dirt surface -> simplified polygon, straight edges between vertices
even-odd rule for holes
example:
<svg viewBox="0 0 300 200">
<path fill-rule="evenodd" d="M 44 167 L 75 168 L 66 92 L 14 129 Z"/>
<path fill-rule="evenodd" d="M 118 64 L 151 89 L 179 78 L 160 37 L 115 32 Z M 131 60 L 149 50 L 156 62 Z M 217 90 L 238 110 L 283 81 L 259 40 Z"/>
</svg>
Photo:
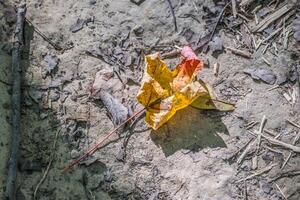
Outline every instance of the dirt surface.
<svg viewBox="0 0 300 200">
<path fill-rule="evenodd" d="M 90 98 L 91 90 L 95 77 L 99 78 L 101 86 L 125 106 L 134 110 L 139 110 L 135 97 L 139 89 L 144 68 L 143 55 L 159 51 L 163 53 L 173 50 L 174 45 L 183 46 L 197 40 L 207 32 L 207 25 L 205 8 L 217 9 L 213 1 L 172 1 L 179 31 L 175 33 L 170 8 L 165 0 L 147 0 L 138 5 L 129 0 L 111 1 L 107 0 L 61 1 L 39 0 L 27 0 L 27 19 L 33 23 L 26 26 L 27 56 L 23 57 L 24 71 L 22 109 L 22 135 L 17 184 L 17 199 L 33 199 L 36 188 L 46 171 L 47 175 L 40 185 L 36 193 L 35 199 L 146 199 L 150 200 L 163 199 L 209 200 L 250 199 L 300 199 L 299 154 L 294 153 L 283 171 L 291 171 L 298 172 L 298 176 L 282 177 L 274 181 L 270 181 L 282 173 L 281 167 L 289 151 L 263 140 L 258 155 L 257 167 L 253 167 L 253 158 L 257 154 L 253 149 L 239 165 L 237 160 L 247 143 L 258 136 L 246 130 L 248 123 L 257 122 L 250 130 L 258 130 L 263 116 L 267 118 L 265 128 L 280 135 L 279 139 L 290 144 L 300 130 L 286 121 L 288 119 L 300 125 L 299 81 L 286 81 L 279 87 L 269 90 L 286 77 L 286 72 L 299 67 L 295 42 L 291 34 L 289 38 L 288 49 L 284 48 L 284 33 L 270 42 L 270 47 L 263 53 L 266 44 L 254 51 L 245 47 L 243 36 L 237 29 L 220 26 L 216 34 L 222 38 L 225 47 L 243 48 L 252 53 L 252 58 L 248 59 L 234 54 L 227 50 L 216 56 L 211 50 L 207 53 L 198 53 L 199 58 L 209 61 L 209 65 L 202 70 L 198 77 L 211 85 L 219 98 L 236 104 L 236 109 L 232 112 L 202 111 L 189 107 L 180 111 L 165 125 L 157 131 L 151 130 L 143 120 L 139 120 L 133 130 L 124 151 L 124 146 L 128 133 L 115 134 L 107 144 L 69 172 L 62 173 L 63 168 L 114 127 L 103 104 Z M 3 46 L 10 38 L 14 22 L 8 23 L 6 11 L 12 11 L 12 6 L 20 2 L 4 2 L 0 0 L 0 14 L 2 27 L 8 27 L 0 30 L 7 35 L 1 39 L 1 47 L 0 80 L 7 83 L 0 82 L 1 133 L 0 142 L 0 179 L 1 193 L 5 190 L 4 184 L 8 156 L 9 138 L 10 95 L 9 76 L 10 56 Z M 252 79 L 244 70 L 258 68 L 271 70 L 277 78 L 277 83 L 273 85 Z M 273 164 L 277 164 L 267 172 L 245 181 L 238 181 Z M 35 32 L 40 30 L 54 43 L 63 48 L 60 52 Z M 100 51 L 105 57 L 100 59 L 90 56 L 85 52 L 92 49 Z M 171 66 L 175 66 L 181 59 L 178 57 L 165 60 Z M 220 63 L 219 75 L 215 77 L 213 67 L 216 62 Z M 295 90 L 295 103 L 284 97 L 286 93 L 292 95 Z M 255 35 L 257 42 L 261 35 Z M 278 8 L 286 3 L 280 2 Z M 230 15 L 230 8 L 225 17 Z"/>
</svg>

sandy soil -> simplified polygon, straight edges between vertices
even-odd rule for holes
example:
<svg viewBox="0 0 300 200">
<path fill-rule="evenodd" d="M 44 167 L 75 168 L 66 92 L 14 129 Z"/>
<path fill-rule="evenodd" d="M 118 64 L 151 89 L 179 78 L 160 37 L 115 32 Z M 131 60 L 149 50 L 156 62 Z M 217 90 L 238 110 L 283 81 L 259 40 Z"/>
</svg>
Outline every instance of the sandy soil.
<svg viewBox="0 0 300 200">
<path fill-rule="evenodd" d="M 276 48 L 272 45 L 264 55 L 271 65 L 267 65 L 262 58 L 263 47 L 253 53 L 253 59 L 245 59 L 226 51 L 216 58 L 211 53 L 198 55 L 201 59 L 209 60 L 210 65 L 203 70 L 199 76 L 213 87 L 218 97 L 236 104 L 236 109 L 232 112 L 200 111 L 193 108 L 187 108 L 177 113 L 168 123 L 157 131 L 150 130 L 144 121 L 140 120 L 135 128 L 126 148 L 126 157 L 120 162 L 125 133 L 113 137 L 110 142 L 81 164 L 66 174 L 61 172 L 64 167 L 113 127 L 104 106 L 99 102 L 92 101 L 89 97 L 94 78 L 99 71 L 112 75 L 102 84 L 106 90 L 126 106 L 138 109 L 135 98 L 143 72 L 144 64 L 139 61 L 143 54 L 157 52 L 150 47 L 161 45 L 175 45 L 182 46 L 199 37 L 205 31 L 202 6 L 213 7 L 213 1 L 172 1 L 177 18 L 178 34 L 174 30 L 171 12 L 165 0 L 146 0 L 141 5 L 137 5 L 128 0 L 113 1 L 105 0 L 64 1 L 44 0 L 27 0 L 27 17 L 35 26 L 27 25 L 27 40 L 31 40 L 28 56 L 23 59 L 25 64 L 22 108 L 22 136 L 17 189 L 18 199 L 32 199 L 34 192 L 50 161 L 51 165 L 47 176 L 37 192 L 36 199 L 147 199 L 152 200 L 159 199 L 210 200 L 245 199 L 245 187 L 248 199 L 284 199 L 282 192 L 289 199 L 300 199 L 300 176 L 282 178 L 274 182 L 267 182 L 280 173 L 280 167 L 289 151 L 270 145 L 271 150 L 266 147 L 268 143 L 264 142 L 260 151 L 257 170 L 274 163 L 278 164 L 268 172 L 244 182 L 235 182 L 253 173 L 252 164 L 253 154 L 247 156 L 240 166 L 236 162 L 235 153 L 254 137 L 244 127 L 252 121 L 260 122 L 264 114 L 268 120 L 265 128 L 281 134 L 280 140 L 290 143 L 299 130 L 285 121 L 289 119 L 300 124 L 299 109 L 299 91 L 297 103 L 291 104 L 282 95 L 290 87 L 300 91 L 297 84 L 287 83 L 281 87 L 268 91 L 273 86 L 252 79 L 242 71 L 248 68 L 269 68 L 279 77 L 288 68 L 292 67 L 296 61 L 291 58 L 294 49 L 292 37 L 287 50 L 278 42 Z M 0 83 L 1 96 L 0 101 L 1 112 L 0 119 L 2 135 L 0 141 L 0 185 L 4 190 L 5 164 L 8 158 L 9 136 L 9 86 Z M 115 55 L 123 64 L 124 70 L 120 72 L 124 85 L 113 72 L 121 66 L 108 64 L 99 59 L 86 55 L 85 50 L 100 46 L 109 54 Z M 227 29 L 222 29 L 218 33 L 224 41 L 224 46 L 240 47 L 237 34 Z M 9 55 L 3 51 L 0 55 L 5 62 L 1 62 L 0 79 L 9 82 Z M 59 52 L 32 30 L 36 27 L 65 50 Z M 58 59 L 57 69 L 48 74 L 45 59 L 48 55 Z M 76 33 L 70 31 L 71 26 L 79 19 L 85 20 L 89 18 L 93 20 Z M 293 155 L 284 170 L 295 169 L 299 171 L 300 162 L 299 155 Z M 216 61 L 221 63 L 219 77 L 213 76 L 213 65 Z M 172 66 L 179 62 L 180 58 L 165 60 Z M 6 2 L 6 6 L 1 5 L 4 10 L 15 4 Z M 200 21 L 187 17 L 187 13 L 196 16 Z M 184 32 L 188 30 L 193 33 L 189 37 Z M 259 123 L 252 128 L 259 129 Z M 53 147 L 55 140 L 57 144 Z"/>
</svg>

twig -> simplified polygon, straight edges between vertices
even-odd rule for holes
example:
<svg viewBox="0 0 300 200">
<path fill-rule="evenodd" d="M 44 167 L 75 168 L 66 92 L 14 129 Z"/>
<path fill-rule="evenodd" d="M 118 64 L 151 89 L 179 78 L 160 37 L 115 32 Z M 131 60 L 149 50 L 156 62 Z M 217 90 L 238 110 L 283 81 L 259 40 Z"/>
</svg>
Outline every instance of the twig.
<svg viewBox="0 0 300 200">
<path fill-rule="evenodd" d="M 66 166 L 63 170 L 63 172 L 67 172 L 68 171 L 77 164 L 83 160 L 87 157 L 91 155 L 102 146 L 103 143 L 108 139 L 118 130 L 135 117 L 142 113 L 147 109 L 145 108 L 142 109 L 138 111 L 130 117 L 125 120 L 125 121 L 121 123 L 107 134 L 103 139 L 98 142 L 89 149 L 81 156 L 77 159 L 73 161 L 70 165 Z"/>
<path fill-rule="evenodd" d="M 49 172 L 51 166 L 54 159 L 54 155 L 56 151 L 55 152 L 56 147 L 57 139 L 61 129 L 59 129 L 56 133 L 53 144 L 53 148 L 49 158 L 49 161 L 46 169 L 44 173 L 44 174 L 39 182 L 36 187 L 33 194 L 33 198 L 34 200 L 36 199 L 36 195 L 42 183 L 43 183 L 47 176 Z"/>
<path fill-rule="evenodd" d="M 241 7 L 246 7 L 252 3 L 254 3 L 252 2 L 256 0 L 242 0 L 240 4 Z"/>
<path fill-rule="evenodd" d="M 232 12 L 235 19 L 237 16 L 237 11 L 236 4 L 236 0 L 231 0 L 232 4 Z"/>
<path fill-rule="evenodd" d="M 13 79 L 12 86 L 12 95 L 11 99 L 12 103 L 12 124 L 11 135 L 10 158 L 8 164 L 8 171 L 6 183 L 6 189 L 5 193 L 6 199 L 11 200 L 15 199 L 15 185 L 17 173 L 18 154 L 19 150 L 20 126 L 21 97 L 21 79 L 22 75 L 21 54 L 22 50 L 24 46 L 24 26 L 26 11 L 26 4 L 23 4 L 18 7 L 17 14 L 17 19 L 15 31 L 14 42 L 14 47 L 12 51 L 12 75 Z"/>
<path fill-rule="evenodd" d="M 268 43 L 265 47 L 263 51 L 262 50 L 262 54 L 265 54 L 270 44 Z M 257 47 L 254 48 L 257 49 Z"/>
<path fill-rule="evenodd" d="M 280 87 L 280 85 L 276 85 L 272 87 L 267 90 L 267 91 L 271 91 Z"/>
<path fill-rule="evenodd" d="M 218 77 L 220 65 L 217 61 L 213 66 L 213 71 L 215 76 Z"/>
<path fill-rule="evenodd" d="M 211 33 L 208 41 L 209 43 L 212 39 L 216 31 L 217 27 L 221 20 L 226 8 L 227 8 L 230 3 L 231 2 L 228 2 L 221 11 L 216 22 L 212 32 Z M 204 52 L 207 52 L 208 48 L 208 46 L 206 46 L 206 49 L 205 47 Z"/>
<path fill-rule="evenodd" d="M 244 199 L 247 200 L 248 199 L 247 188 L 247 184 L 245 179 L 244 182 Z"/>
<path fill-rule="evenodd" d="M 257 137 L 256 139 L 251 141 L 251 143 L 248 143 L 248 145 L 240 156 L 237 161 L 238 164 L 240 164 L 251 149 L 254 144 L 257 143 Z"/>
<path fill-rule="evenodd" d="M 288 119 L 286 121 L 290 123 L 292 125 L 300 129 L 300 125 L 297 124 Z"/>
<path fill-rule="evenodd" d="M 291 157 L 292 156 L 292 152 L 289 152 L 289 154 L 287 158 L 285 160 L 281 168 L 282 169 L 283 169 Z M 300 132 L 298 132 L 298 133 L 295 137 L 292 143 L 292 145 L 295 145 L 298 141 L 300 138 Z"/>
<path fill-rule="evenodd" d="M 268 26 L 278 19 L 284 15 L 292 9 L 294 8 L 287 6 L 289 5 L 286 5 L 284 6 L 273 13 L 257 24 L 252 30 L 254 32 L 260 32 L 267 28 Z"/>
<path fill-rule="evenodd" d="M 282 27 L 280 28 L 279 28 L 273 32 L 265 39 L 260 43 L 264 43 L 268 41 L 277 34 L 284 28 Z"/>
<path fill-rule="evenodd" d="M 185 184 L 185 182 L 183 182 L 180 186 L 174 193 L 173 195 L 175 195 L 182 189 Z"/>
<path fill-rule="evenodd" d="M 7 82 L 0 79 L 0 83 L 4 83 L 3 84 L 8 86 L 12 86 L 12 84 Z"/>
<path fill-rule="evenodd" d="M 288 171 L 282 172 L 281 172 L 271 179 L 268 180 L 269 184 L 271 182 L 273 182 L 277 180 L 285 177 L 289 177 L 296 176 L 300 175 L 300 170 L 297 170 L 293 169 Z"/>
<path fill-rule="evenodd" d="M 226 47 L 226 49 L 230 51 L 234 54 L 244 57 L 250 59 L 252 58 L 252 55 L 248 52 L 240 50 L 230 47 Z"/>
<path fill-rule="evenodd" d="M 271 64 L 266 58 L 262 56 L 262 60 L 269 66 L 271 66 Z"/>
<path fill-rule="evenodd" d="M 238 180 L 237 183 L 247 180 L 251 179 L 252 178 L 260 175 L 269 171 L 275 166 L 278 164 L 275 163 L 273 164 L 268 166 L 262 169 L 258 170 L 253 174 L 245 178 Z"/>
<path fill-rule="evenodd" d="M 287 199 L 280 187 L 279 188 L 278 184 L 275 183 L 275 185 L 282 195 L 285 200 L 287 200 Z"/>
<path fill-rule="evenodd" d="M 300 153 L 300 147 L 295 146 L 284 142 L 278 140 L 264 135 L 262 134 L 260 134 L 262 137 L 266 139 L 271 143 L 275 145 L 278 145 L 284 147 L 293 151 L 297 153 Z M 259 133 L 255 131 L 256 135 L 257 134 Z"/>
<path fill-rule="evenodd" d="M 267 120 L 266 119 L 265 115 L 264 115 L 261 121 L 260 127 L 259 130 L 258 134 L 259 132 L 258 141 L 258 149 L 259 149 L 261 141 L 261 136 L 263 132 L 264 126 Z"/>
<path fill-rule="evenodd" d="M 170 8 L 173 19 L 174 27 L 175 25 L 175 32 L 179 31 L 178 30 L 176 18 L 172 4 L 170 0 L 167 0 L 167 2 Z"/>
<path fill-rule="evenodd" d="M 268 129 L 266 129 L 262 130 L 270 135 L 272 135 L 274 138 L 277 134 L 272 131 Z"/>
<path fill-rule="evenodd" d="M 59 51 L 63 50 L 63 48 L 53 42 L 44 34 L 37 28 L 38 27 L 34 25 L 29 19 L 25 18 L 26 22 L 34 27 L 34 31 L 39 35 L 53 47 L 54 49 Z"/>
<path fill-rule="evenodd" d="M 266 145 L 263 146 L 263 147 L 273 152 L 283 155 L 283 152 L 278 150 L 276 150 Z"/>
<path fill-rule="evenodd" d="M 253 127 L 259 123 L 256 121 L 255 121 L 250 123 L 246 125 L 245 124 L 245 129 L 248 130 L 252 128 Z"/>
<path fill-rule="evenodd" d="M 230 156 L 226 159 L 229 160 L 231 160 L 237 156 L 240 152 L 248 146 L 251 141 L 252 143 L 253 138 L 251 138 L 247 143 L 237 150 Z"/>
</svg>

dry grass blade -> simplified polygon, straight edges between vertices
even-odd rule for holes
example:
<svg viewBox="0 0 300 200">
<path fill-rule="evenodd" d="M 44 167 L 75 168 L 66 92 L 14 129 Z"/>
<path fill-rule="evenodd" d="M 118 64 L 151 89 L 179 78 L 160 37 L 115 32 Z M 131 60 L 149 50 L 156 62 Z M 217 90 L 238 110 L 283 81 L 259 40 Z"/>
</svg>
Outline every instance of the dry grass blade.
<svg viewBox="0 0 300 200">
<path fill-rule="evenodd" d="M 270 137 L 266 136 L 262 134 L 261 135 L 262 137 L 266 139 L 271 143 L 275 145 L 281 146 L 291 150 L 297 153 L 300 153 L 300 147 L 295 146 L 281 141 Z M 260 134 L 256 131 L 255 132 L 256 134 Z"/>
<path fill-rule="evenodd" d="M 267 28 L 269 25 L 284 15 L 288 12 L 292 10 L 292 7 L 290 7 L 287 5 L 286 5 L 281 8 L 277 10 L 277 11 L 270 15 L 260 22 L 254 27 L 252 29 L 253 32 L 260 32 Z"/>
<path fill-rule="evenodd" d="M 291 157 L 292 156 L 292 152 L 289 152 L 289 154 L 287 158 L 285 160 L 281 168 L 282 169 L 283 169 Z M 300 132 L 298 132 L 298 133 L 295 137 L 292 143 L 294 146 L 300 138 Z"/>
<path fill-rule="evenodd" d="M 297 124 L 288 119 L 286 121 L 290 123 L 292 125 L 300 129 L 300 125 Z"/>
<path fill-rule="evenodd" d="M 49 158 L 49 162 L 45 171 L 41 179 L 37 185 L 35 189 L 33 194 L 33 198 L 34 200 L 37 199 L 36 196 L 39 189 L 42 184 L 46 178 L 49 172 L 51 166 L 54 159 L 54 154 L 57 152 L 55 151 L 56 147 L 57 139 L 60 132 L 60 131 L 59 129 L 56 133 L 53 144 L 53 147 L 52 152 Z"/>
<path fill-rule="evenodd" d="M 258 170 L 253 174 L 245 178 L 238 180 L 237 183 L 247 180 L 251 179 L 252 178 L 260 175 L 269 171 L 275 166 L 278 164 L 273 164 L 271 165 L 270 165 L 262 169 Z"/>
</svg>

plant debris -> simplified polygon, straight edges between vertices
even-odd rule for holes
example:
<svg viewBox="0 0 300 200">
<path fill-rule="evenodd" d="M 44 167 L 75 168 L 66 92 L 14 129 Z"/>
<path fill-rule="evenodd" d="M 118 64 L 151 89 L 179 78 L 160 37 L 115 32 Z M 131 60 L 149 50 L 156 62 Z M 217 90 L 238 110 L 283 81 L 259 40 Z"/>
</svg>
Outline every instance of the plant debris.
<svg viewBox="0 0 300 200">
<path fill-rule="evenodd" d="M 48 75 L 49 75 L 56 70 L 57 70 L 57 69 L 59 62 L 59 58 L 55 55 L 47 54 L 44 58 L 42 64 L 44 71 L 43 69 L 43 73 L 44 77 Z"/>
<path fill-rule="evenodd" d="M 86 26 L 89 22 L 93 22 L 95 20 L 92 18 L 84 19 L 80 19 L 78 18 L 75 24 L 74 24 L 70 27 L 70 31 L 73 33 L 75 33 L 79 31 L 85 27 L 83 26 Z"/>
<path fill-rule="evenodd" d="M 128 116 L 128 109 L 124 106 L 110 94 L 104 91 L 100 91 L 98 94 L 98 96 L 94 96 L 94 98 L 99 98 L 102 102 L 107 110 L 110 117 L 114 125 L 116 126 L 120 124 L 126 120 Z"/>
<path fill-rule="evenodd" d="M 223 49 L 223 39 L 221 37 L 217 36 L 215 36 L 209 44 L 210 49 L 213 53 L 216 52 L 221 52 Z"/>
</svg>

